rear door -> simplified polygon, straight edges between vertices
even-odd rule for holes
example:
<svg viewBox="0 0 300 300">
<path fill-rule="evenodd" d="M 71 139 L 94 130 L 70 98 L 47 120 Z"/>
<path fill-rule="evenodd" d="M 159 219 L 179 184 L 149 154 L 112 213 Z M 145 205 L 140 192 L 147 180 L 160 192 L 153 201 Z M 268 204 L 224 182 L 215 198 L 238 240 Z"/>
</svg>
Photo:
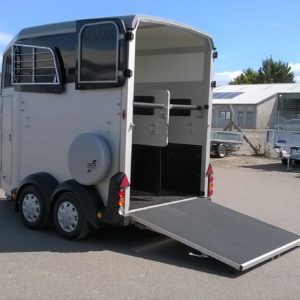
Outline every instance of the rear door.
<svg viewBox="0 0 300 300">
<path fill-rule="evenodd" d="M 134 221 L 162 234 L 166 235 L 226 264 L 241 271 L 245 270 L 288 250 L 300 245 L 300 237 L 295 234 L 276 227 L 248 216 L 211 202 L 202 198 L 191 198 L 161 205 L 138 209 L 130 211 L 130 215 Z"/>
</svg>

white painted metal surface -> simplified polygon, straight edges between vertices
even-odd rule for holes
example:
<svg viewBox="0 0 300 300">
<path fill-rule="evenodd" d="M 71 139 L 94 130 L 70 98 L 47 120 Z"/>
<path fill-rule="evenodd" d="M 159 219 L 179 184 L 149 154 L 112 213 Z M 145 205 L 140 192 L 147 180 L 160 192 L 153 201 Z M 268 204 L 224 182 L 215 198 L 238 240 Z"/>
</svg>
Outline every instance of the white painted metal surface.
<svg viewBox="0 0 300 300">
<path fill-rule="evenodd" d="M 12 96 L 3 96 L 2 99 L 2 180 L 6 182 L 7 184 L 11 184 L 12 178 L 12 135 L 13 113 L 13 109 Z"/>
<path fill-rule="evenodd" d="M 133 131 L 133 144 L 147 145 L 154 146 L 159 146 L 164 147 L 168 145 L 168 134 L 169 118 L 170 92 L 168 90 L 146 91 L 143 94 L 139 93 L 134 96 L 150 96 L 154 97 L 154 104 L 158 104 L 163 106 L 165 108 L 153 108 L 153 115 L 141 115 L 135 114 L 133 117 L 133 122 L 134 126 Z"/>
<path fill-rule="evenodd" d="M 137 56 L 136 60 L 137 68 L 136 70 L 137 82 L 188 82 L 197 80 L 202 81 L 204 78 L 204 52 L 196 53 L 182 53 L 153 55 L 149 55 Z M 147 72 L 143 71 L 147 68 Z"/>
<path fill-rule="evenodd" d="M 21 132 L 20 136 L 22 148 L 20 155 L 20 178 L 25 178 L 27 175 L 39 172 L 47 172 L 52 175 L 60 181 L 68 180 L 72 178 L 68 166 L 68 151 L 73 140 L 82 133 L 91 132 L 104 137 L 108 143 L 111 150 L 111 167 L 107 175 L 108 179 L 119 171 L 119 160 L 120 116 L 121 88 L 108 89 L 94 90 L 90 90 L 80 91 L 74 90 L 74 84 L 71 83 L 66 86 L 66 90 L 62 95 L 31 93 L 22 93 Z M 109 180 L 96 184 L 105 202 L 107 198 Z"/>
</svg>

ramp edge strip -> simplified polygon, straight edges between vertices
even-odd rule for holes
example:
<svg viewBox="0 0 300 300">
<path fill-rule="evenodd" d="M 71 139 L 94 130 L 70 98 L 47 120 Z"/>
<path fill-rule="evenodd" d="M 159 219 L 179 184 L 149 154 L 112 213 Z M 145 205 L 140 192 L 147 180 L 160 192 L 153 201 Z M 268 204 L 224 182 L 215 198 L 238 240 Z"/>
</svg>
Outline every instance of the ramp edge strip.
<svg viewBox="0 0 300 300">
<path fill-rule="evenodd" d="M 241 264 L 241 271 L 243 271 L 252 267 L 275 256 L 294 248 L 298 246 L 300 246 L 300 239 L 298 239 L 294 241 L 276 249 L 269 252 L 260 256 L 245 263 Z"/>
<path fill-rule="evenodd" d="M 170 202 L 154 205 L 148 206 L 142 208 L 132 209 L 134 210 L 129 210 L 128 215 L 130 215 L 130 213 L 141 211 L 153 208 L 165 206 L 172 204 L 173 204 L 189 201 L 197 199 L 197 197 L 191 197 L 193 198 L 189 198 L 178 200 L 177 200 Z"/>
</svg>

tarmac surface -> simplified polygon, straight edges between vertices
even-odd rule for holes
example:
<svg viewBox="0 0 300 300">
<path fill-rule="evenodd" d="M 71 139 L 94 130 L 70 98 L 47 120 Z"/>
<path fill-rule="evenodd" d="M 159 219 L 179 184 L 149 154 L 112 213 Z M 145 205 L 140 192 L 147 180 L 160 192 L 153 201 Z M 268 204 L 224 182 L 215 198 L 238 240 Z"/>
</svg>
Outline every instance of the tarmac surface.
<svg viewBox="0 0 300 300">
<path fill-rule="evenodd" d="M 300 247 L 277 258 L 243 273 L 233 272 L 231 268 L 211 258 L 201 258 L 189 255 L 192 250 L 186 246 L 153 232 L 132 227 L 107 229 L 92 233 L 86 240 L 74 242 L 61 239 L 52 229 L 41 231 L 32 231 L 24 227 L 18 214 L 14 213 L 12 203 L 5 200 L 0 200 L 0 299 L 252 299 L 300 299 Z M 253 157 L 228 157 L 224 159 L 213 159 L 215 192 L 213 201 L 292 232 L 300 235 L 300 166 L 289 172 L 279 161 Z"/>
</svg>

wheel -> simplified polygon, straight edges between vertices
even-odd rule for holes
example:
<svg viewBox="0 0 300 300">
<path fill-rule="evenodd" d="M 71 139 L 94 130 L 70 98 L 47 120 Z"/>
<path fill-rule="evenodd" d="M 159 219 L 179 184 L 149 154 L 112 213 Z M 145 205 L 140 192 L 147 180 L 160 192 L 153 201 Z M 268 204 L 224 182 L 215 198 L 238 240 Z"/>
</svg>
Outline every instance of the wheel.
<svg viewBox="0 0 300 300">
<path fill-rule="evenodd" d="M 283 165 L 287 165 L 287 158 L 283 157 L 282 159 L 282 163 Z"/>
<path fill-rule="evenodd" d="M 76 240 L 83 239 L 89 232 L 89 225 L 83 212 L 80 202 L 73 193 L 69 192 L 64 192 L 58 196 L 55 202 L 53 213 L 53 219 L 55 227 L 58 233 L 63 237 L 67 239 Z"/>
<path fill-rule="evenodd" d="M 227 149 L 225 145 L 219 144 L 217 147 L 217 156 L 220 158 L 224 158 L 227 154 Z"/>
<path fill-rule="evenodd" d="M 41 229 L 45 227 L 48 223 L 49 219 L 48 214 L 46 207 L 46 201 L 38 190 L 36 186 L 32 185 L 29 185 L 24 187 L 20 194 L 18 198 L 19 200 L 19 207 L 23 223 L 29 228 L 34 229 Z"/>
</svg>

